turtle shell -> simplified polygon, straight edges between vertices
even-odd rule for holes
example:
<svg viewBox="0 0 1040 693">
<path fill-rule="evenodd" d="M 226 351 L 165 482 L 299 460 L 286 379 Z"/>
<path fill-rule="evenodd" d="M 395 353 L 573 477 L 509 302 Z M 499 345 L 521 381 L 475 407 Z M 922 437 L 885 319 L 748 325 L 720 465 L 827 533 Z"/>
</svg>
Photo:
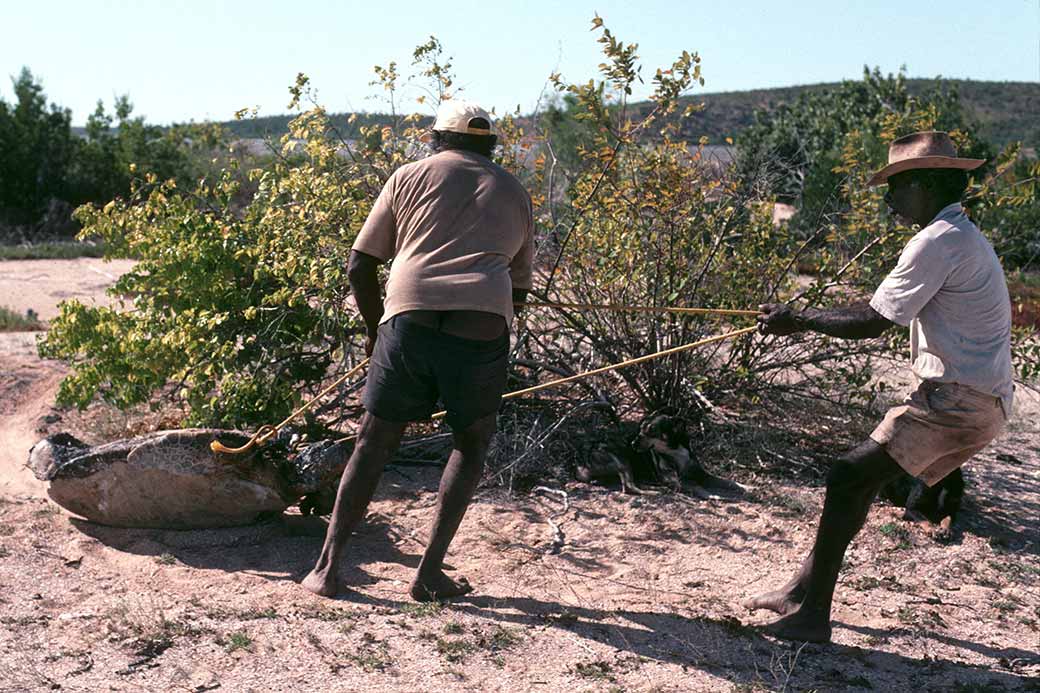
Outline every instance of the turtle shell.
<svg viewBox="0 0 1040 693">
<path fill-rule="evenodd" d="M 235 455 L 212 452 L 209 444 L 216 439 L 229 446 L 243 445 L 249 438 L 241 432 L 212 429 L 191 429 L 160 432 L 91 448 L 68 434 L 53 435 L 36 444 L 30 452 L 29 466 L 38 479 L 48 482 L 48 495 L 62 507 L 93 522 L 122 527 L 185 529 L 249 525 L 267 513 L 280 512 L 298 499 L 288 476 L 295 476 L 285 460 L 285 449 L 276 444 Z"/>
</svg>

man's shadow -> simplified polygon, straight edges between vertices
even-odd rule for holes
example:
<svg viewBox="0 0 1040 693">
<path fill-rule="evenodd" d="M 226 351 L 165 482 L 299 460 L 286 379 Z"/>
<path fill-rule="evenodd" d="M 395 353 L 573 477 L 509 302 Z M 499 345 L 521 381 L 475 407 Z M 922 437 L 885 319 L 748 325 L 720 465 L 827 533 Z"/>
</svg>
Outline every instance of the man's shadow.
<svg viewBox="0 0 1040 693">
<path fill-rule="evenodd" d="M 602 644 L 638 658 L 702 671 L 737 686 L 777 688 L 785 690 L 843 691 L 897 685 L 898 689 L 989 691 L 1040 690 L 1036 679 L 986 666 L 933 658 L 916 659 L 893 652 L 875 651 L 839 644 L 806 644 L 775 641 L 732 617 L 686 616 L 672 612 L 596 609 L 525 597 L 502 597 L 467 595 L 447 605 L 451 612 L 468 615 L 509 627 L 521 627 L 530 634 L 553 627 L 581 639 Z M 1030 653 L 1017 649 L 995 650 L 934 634 L 927 634 L 942 642 L 969 649 L 988 656 L 1026 658 Z M 351 590 L 339 596 L 340 601 L 400 609 L 403 603 Z M 885 632 L 846 625 L 850 629 L 873 635 Z M 632 666 L 622 659 L 608 664 L 617 667 Z"/>
<path fill-rule="evenodd" d="M 328 525 L 326 518 L 285 513 L 250 526 L 216 529 L 192 530 L 133 529 L 110 527 L 71 517 L 70 522 L 80 531 L 114 549 L 128 553 L 158 558 L 167 554 L 183 565 L 203 569 L 213 569 L 231 573 L 243 572 L 273 580 L 301 580 L 313 565 L 320 551 Z M 370 584 L 377 580 L 365 572 L 361 566 L 378 563 L 397 563 L 412 568 L 418 568 L 422 548 L 418 541 L 399 532 L 389 520 L 377 514 L 370 514 L 354 533 L 346 560 L 341 565 L 344 581 L 350 584 Z"/>
</svg>

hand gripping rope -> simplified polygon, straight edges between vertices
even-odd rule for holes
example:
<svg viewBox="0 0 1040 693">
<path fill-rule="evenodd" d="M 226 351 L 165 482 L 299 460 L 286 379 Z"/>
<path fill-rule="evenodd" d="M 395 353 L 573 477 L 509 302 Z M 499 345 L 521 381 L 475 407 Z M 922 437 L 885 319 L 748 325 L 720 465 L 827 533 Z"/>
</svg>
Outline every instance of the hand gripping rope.
<svg viewBox="0 0 1040 693">
<path fill-rule="evenodd" d="M 551 381 L 501 395 L 503 400 L 510 399 L 545 389 L 662 357 L 679 353 L 712 343 L 738 337 L 756 331 L 758 327 L 749 327 L 702 339 L 689 343 Z M 580 310 L 606 310 L 636 312 L 665 312 L 702 315 L 744 316 L 758 315 L 760 311 L 748 310 L 673 307 L 602 305 L 567 303 L 519 303 L 515 305 L 533 308 L 566 308 Z M 209 446 L 215 452 L 230 454 L 244 453 L 256 446 L 264 444 L 293 419 L 310 408 L 321 398 L 366 366 L 370 361 L 366 358 L 330 385 L 275 426 L 267 425 L 261 426 L 246 444 L 237 448 L 228 448 L 215 439 Z M 430 420 L 437 420 L 445 416 L 447 412 L 441 411 L 432 415 Z M 335 442 L 351 441 L 355 436 L 348 436 Z"/>
</svg>

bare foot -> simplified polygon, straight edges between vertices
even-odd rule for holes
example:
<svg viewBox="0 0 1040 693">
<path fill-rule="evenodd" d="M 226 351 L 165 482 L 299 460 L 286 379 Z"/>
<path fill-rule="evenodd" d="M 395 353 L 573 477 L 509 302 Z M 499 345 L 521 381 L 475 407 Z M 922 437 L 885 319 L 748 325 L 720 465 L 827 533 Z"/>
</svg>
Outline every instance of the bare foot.
<svg viewBox="0 0 1040 693">
<path fill-rule="evenodd" d="M 410 595 L 417 601 L 423 602 L 430 601 L 437 601 L 463 595 L 470 592 L 474 589 L 465 578 L 461 578 L 456 582 L 439 570 L 434 574 L 428 576 L 422 575 L 417 575 L 410 588 Z"/>
<path fill-rule="evenodd" d="M 785 588 L 760 594 L 742 601 L 741 604 L 750 611 L 761 609 L 769 610 L 784 616 L 797 611 L 804 596 L 803 591 L 797 588 Z"/>
<path fill-rule="evenodd" d="M 322 570 L 314 569 L 306 576 L 300 584 L 304 588 L 311 592 L 321 596 L 334 597 L 338 591 L 338 581 L 335 572 L 330 570 Z"/>
<path fill-rule="evenodd" d="M 820 643 L 830 642 L 832 630 L 830 625 L 828 616 L 815 613 L 804 613 L 799 609 L 763 627 L 763 631 L 780 639 Z"/>
</svg>

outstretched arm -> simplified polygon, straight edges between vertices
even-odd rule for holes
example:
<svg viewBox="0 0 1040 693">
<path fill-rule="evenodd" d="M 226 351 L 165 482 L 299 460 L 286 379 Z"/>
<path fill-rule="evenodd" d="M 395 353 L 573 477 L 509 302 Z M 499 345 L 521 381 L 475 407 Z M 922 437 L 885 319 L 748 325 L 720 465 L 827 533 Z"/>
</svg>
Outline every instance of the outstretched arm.
<svg viewBox="0 0 1040 693">
<path fill-rule="evenodd" d="M 894 324 L 871 307 L 868 302 L 860 302 L 849 306 L 831 309 L 820 309 L 808 308 L 800 311 L 795 310 L 784 304 L 766 304 L 758 306 L 761 313 L 757 318 L 759 325 L 759 331 L 763 334 L 785 335 L 806 331 L 812 331 L 836 337 L 848 339 L 859 339 L 876 338 Z"/>
</svg>

